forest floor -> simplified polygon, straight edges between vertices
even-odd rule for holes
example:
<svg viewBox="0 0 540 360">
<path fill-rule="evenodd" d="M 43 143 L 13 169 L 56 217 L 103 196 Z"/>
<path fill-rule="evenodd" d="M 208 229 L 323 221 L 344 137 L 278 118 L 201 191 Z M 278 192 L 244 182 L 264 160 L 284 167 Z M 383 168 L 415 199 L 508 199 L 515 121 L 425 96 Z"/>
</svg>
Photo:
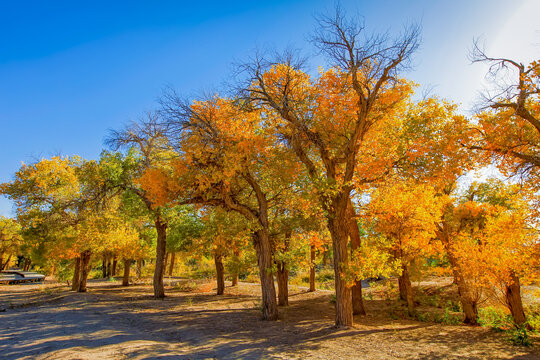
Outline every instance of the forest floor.
<svg viewBox="0 0 540 360">
<path fill-rule="evenodd" d="M 333 327 L 334 308 L 331 302 L 332 292 L 323 289 L 309 294 L 304 288 L 291 286 L 288 307 L 280 308 L 280 321 L 264 322 L 260 319 L 260 293 L 258 284 L 241 283 L 238 287 L 227 287 L 224 296 L 215 296 L 213 282 L 178 281 L 168 286 L 165 300 L 153 300 L 151 286 L 146 284 L 121 287 L 119 281 L 90 281 L 88 293 L 70 293 L 66 286 L 56 284 L 0 285 L 0 305 L 5 311 L 0 313 L 0 358 L 5 359 L 271 359 L 540 359 L 540 339 L 536 338 L 536 345 L 531 347 L 514 346 L 501 334 L 485 328 L 422 322 L 395 315 L 400 305 L 396 300 L 366 300 L 368 316 L 356 316 L 354 328 L 340 330 Z"/>
</svg>

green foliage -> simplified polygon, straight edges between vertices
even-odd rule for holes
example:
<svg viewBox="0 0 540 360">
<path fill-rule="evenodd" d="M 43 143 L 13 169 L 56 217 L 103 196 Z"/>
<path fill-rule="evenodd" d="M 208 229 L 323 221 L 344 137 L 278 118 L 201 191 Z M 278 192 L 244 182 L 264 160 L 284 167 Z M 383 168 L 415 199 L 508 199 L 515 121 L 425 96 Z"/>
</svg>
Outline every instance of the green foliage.
<svg viewBox="0 0 540 360">
<path fill-rule="evenodd" d="M 527 346 L 531 346 L 532 345 L 532 341 L 529 335 L 529 331 L 528 331 L 526 326 L 521 326 L 519 327 L 515 327 L 507 331 L 507 337 L 510 342 L 515 345 Z"/>
<path fill-rule="evenodd" d="M 60 282 L 65 282 L 72 279 L 73 275 L 73 268 L 72 261 L 68 260 L 60 260 L 57 265 L 56 270 L 55 276 L 57 281 Z"/>
<path fill-rule="evenodd" d="M 526 310 L 527 320 L 528 318 L 528 323 L 535 332 L 540 332 L 540 303 L 535 303 L 534 305 L 530 305 Z"/>
<path fill-rule="evenodd" d="M 167 244 L 167 251 L 172 252 L 185 251 L 188 247 L 192 245 L 194 239 L 198 238 L 201 236 L 204 229 L 204 225 L 201 220 L 196 209 L 192 206 L 179 206 L 171 209 L 167 212 L 168 223 Z"/>
<path fill-rule="evenodd" d="M 452 325 L 458 325 L 462 323 L 463 319 L 461 315 L 453 313 L 449 308 L 445 308 L 444 314 L 443 315 L 442 322 L 443 324 Z"/>
<path fill-rule="evenodd" d="M 337 299 L 335 294 L 332 294 L 329 301 L 330 303 L 334 304 L 336 303 L 336 299 Z"/>
<path fill-rule="evenodd" d="M 485 326 L 497 331 L 504 331 L 513 328 L 513 321 L 511 315 L 506 313 L 505 311 L 499 308 L 493 307 L 489 307 L 481 308 L 479 311 L 479 316 L 478 321 L 481 326 Z"/>
</svg>

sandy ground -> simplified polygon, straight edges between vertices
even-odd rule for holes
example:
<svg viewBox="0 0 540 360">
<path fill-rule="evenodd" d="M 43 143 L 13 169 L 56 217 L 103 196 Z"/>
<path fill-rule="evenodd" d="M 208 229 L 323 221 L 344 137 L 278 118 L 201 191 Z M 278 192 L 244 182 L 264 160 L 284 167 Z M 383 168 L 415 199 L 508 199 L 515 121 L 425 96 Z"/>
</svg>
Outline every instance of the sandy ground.
<svg viewBox="0 0 540 360">
<path fill-rule="evenodd" d="M 258 285 L 241 283 L 239 287 L 226 287 L 226 296 L 213 295 L 211 284 L 203 284 L 191 293 L 170 288 L 166 300 L 153 300 L 150 285 L 140 285 L 123 288 L 116 282 L 91 282 L 88 294 L 73 293 L 52 284 L 0 286 L 0 308 L 5 308 L 6 312 L 0 312 L 0 359 L 276 359 L 540 359 L 539 345 L 530 348 L 514 346 L 504 339 L 504 335 L 486 329 L 463 326 L 451 326 L 403 319 L 393 320 L 384 308 L 396 304 L 381 300 L 366 301 L 368 317 L 355 317 L 355 327 L 347 330 L 338 330 L 333 327 L 334 312 L 329 290 L 307 293 L 301 288 L 292 288 L 289 307 L 280 308 L 280 320 L 275 322 L 261 322 L 258 308 L 260 301 Z"/>
</svg>

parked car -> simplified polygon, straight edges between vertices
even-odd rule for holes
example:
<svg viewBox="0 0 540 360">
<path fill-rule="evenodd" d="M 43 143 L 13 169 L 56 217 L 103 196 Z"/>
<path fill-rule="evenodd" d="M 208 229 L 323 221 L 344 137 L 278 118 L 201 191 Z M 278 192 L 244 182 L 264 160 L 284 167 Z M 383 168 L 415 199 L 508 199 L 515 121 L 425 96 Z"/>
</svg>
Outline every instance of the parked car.
<svg viewBox="0 0 540 360">
<path fill-rule="evenodd" d="M 12 284 L 34 282 L 41 282 L 45 280 L 45 275 L 40 274 L 35 272 L 22 271 L 18 270 L 4 270 L 0 272 L 0 284 Z"/>
</svg>

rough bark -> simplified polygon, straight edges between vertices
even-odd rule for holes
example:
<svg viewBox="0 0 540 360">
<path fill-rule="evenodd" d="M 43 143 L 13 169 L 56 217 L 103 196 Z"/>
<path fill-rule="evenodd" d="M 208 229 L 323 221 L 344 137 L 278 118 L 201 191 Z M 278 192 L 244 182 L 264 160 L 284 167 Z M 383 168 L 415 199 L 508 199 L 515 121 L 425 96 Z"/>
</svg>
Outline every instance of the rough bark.
<svg viewBox="0 0 540 360">
<path fill-rule="evenodd" d="M 223 295 L 225 287 L 224 272 L 223 258 L 221 254 L 217 253 L 214 254 L 214 259 L 216 271 L 217 291 L 217 295 Z"/>
<path fill-rule="evenodd" d="M 89 250 L 84 250 L 80 255 L 80 275 L 79 286 L 77 291 L 80 292 L 86 292 L 87 290 L 87 280 L 89 272 L 89 264 L 91 256 L 91 251 Z"/>
<path fill-rule="evenodd" d="M 474 300 L 470 289 L 463 277 L 460 265 L 453 253 L 450 244 L 450 240 L 446 230 L 444 228 L 437 231 L 437 236 L 442 242 L 448 257 L 452 270 L 454 281 L 458 288 L 458 293 L 463 311 L 465 316 L 464 321 L 465 324 L 474 325 L 478 325 L 478 310 L 477 301 Z"/>
<path fill-rule="evenodd" d="M 167 223 L 164 222 L 158 217 L 155 222 L 155 226 L 157 231 L 156 258 L 155 268 L 153 281 L 154 293 L 154 297 L 157 299 L 161 299 L 165 297 L 165 294 L 163 281 L 163 277 L 165 270 L 166 239 Z"/>
<path fill-rule="evenodd" d="M 520 291 L 520 284 L 519 279 L 513 272 L 511 275 L 511 282 L 506 287 L 505 297 L 506 303 L 513 317 L 515 324 L 520 326 L 524 325 L 527 321 L 524 311 Z"/>
<path fill-rule="evenodd" d="M 405 286 L 402 281 L 401 277 L 399 277 L 398 282 L 399 295 L 399 299 L 403 301 L 407 301 L 407 291 Z"/>
<path fill-rule="evenodd" d="M 403 292 L 405 296 L 405 299 L 407 303 L 408 311 L 409 315 L 412 316 L 415 314 L 415 307 L 412 286 L 409 275 L 409 271 L 408 267 L 404 264 L 402 264 L 402 273 L 399 277 L 399 282 L 400 294 Z"/>
<path fill-rule="evenodd" d="M 348 223 L 346 215 L 345 207 L 340 207 L 342 211 L 336 211 L 334 217 L 328 218 L 328 227 L 331 235 L 333 246 L 333 258 L 335 278 L 335 289 L 336 295 L 335 310 L 336 314 L 335 323 L 336 327 L 351 327 L 353 323 L 352 295 L 350 287 L 348 287 L 342 276 L 343 267 L 347 267 L 348 257 L 348 250 L 347 246 L 349 235 Z"/>
<path fill-rule="evenodd" d="M 169 270 L 168 274 L 169 276 L 173 276 L 173 273 L 175 264 L 175 260 L 176 254 L 175 252 L 171 252 L 170 261 Z"/>
<path fill-rule="evenodd" d="M 351 200 L 349 199 L 348 209 L 349 215 L 349 233 L 351 244 L 351 251 L 353 251 L 360 247 L 361 243 L 361 239 L 359 230 L 358 225 L 356 219 L 356 214 Z M 352 294 L 352 299 L 353 315 L 366 315 L 362 294 L 362 285 L 361 280 L 356 280 L 351 290 Z"/>
<path fill-rule="evenodd" d="M 255 232 L 253 237 L 258 261 L 259 273 L 261 283 L 262 297 L 262 314 L 263 320 L 268 320 L 273 321 L 278 319 L 278 308 L 276 298 L 276 294 L 272 270 L 273 263 L 270 239 L 267 229 L 264 228 Z"/>
<path fill-rule="evenodd" d="M 277 272 L 278 296 L 278 306 L 289 306 L 288 299 L 288 283 L 289 271 L 286 263 L 282 261 L 276 262 L 277 268 Z"/>
<path fill-rule="evenodd" d="M 465 324 L 474 325 L 478 325 L 478 306 L 477 302 L 472 298 L 470 290 L 468 286 L 461 275 L 458 264 L 453 268 L 454 281 L 457 285 L 458 289 L 458 293 L 460 300 L 461 305 L 465 316 L 464 321 Z M 451 265 L 453 264 L 452 258 L 454 257 L 449 256 Z"/>
<path fill-rule="evenodd" d="M 74 259 L 74 271 L 72 281 L 72 291 L 77 291 L 79 287 L 80 275 L 80 271 L 81 259 L 82 258 L 78 257 Z"/>
<path fill-rule="evenodd" d="M 129 284 L 130 273 L 131 259 L 124 259 L 123 263 L 124 267 L 124 271 L 123 276 L 122 286 L 128 286 Z"/>
<path fill-rule="evenodd" d="M 309 281 L 310 285 L 309 292 L 313 292 L 316 291 L 315 282 L 315 277 L 316 273 L 315 272 L 315 268 L 316 250 L 314 245 L 311 245 L 310 252 L 310 272 Z"/>
</svg>

